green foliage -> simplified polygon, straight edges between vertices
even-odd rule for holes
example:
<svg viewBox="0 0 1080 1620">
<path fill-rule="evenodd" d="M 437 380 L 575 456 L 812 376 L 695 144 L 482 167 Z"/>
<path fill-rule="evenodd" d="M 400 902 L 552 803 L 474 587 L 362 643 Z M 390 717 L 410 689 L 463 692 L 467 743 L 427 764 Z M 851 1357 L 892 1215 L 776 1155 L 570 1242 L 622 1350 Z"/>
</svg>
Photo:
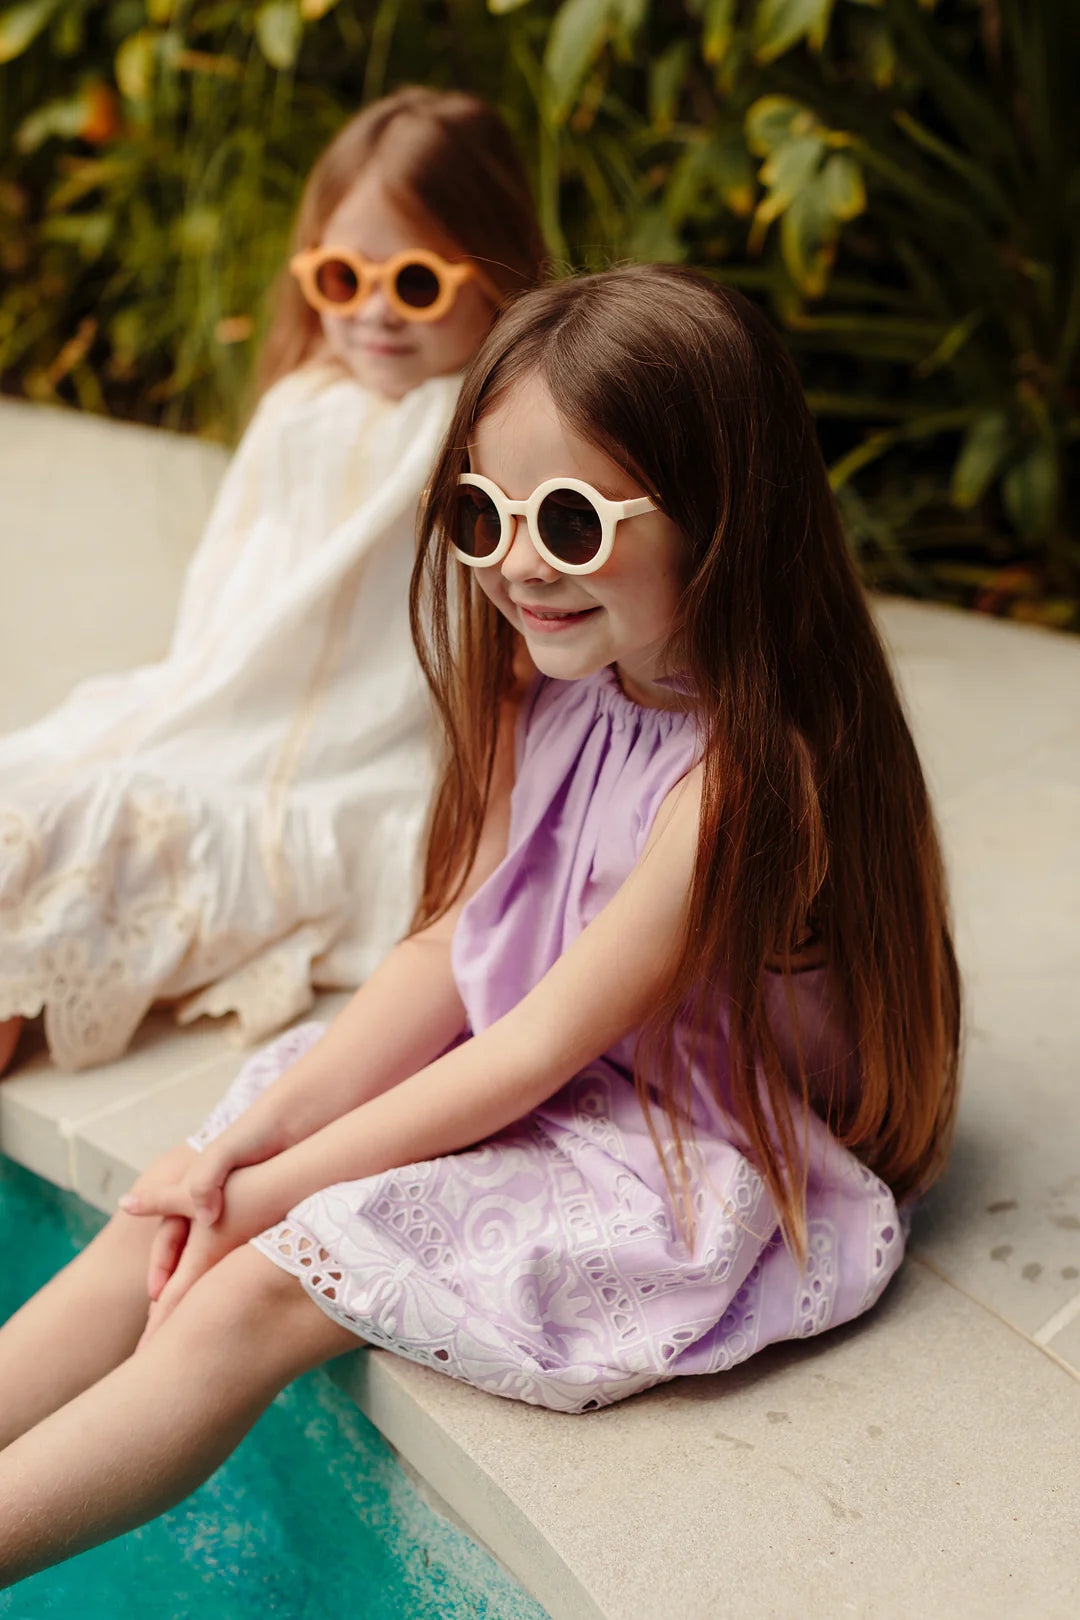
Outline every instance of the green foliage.
<svg viewBox="0 0 1080 1620">
<path fill-rule="evenodd" d="M 302 176 L 329 135 L 360 102 L 408 80 L 469 87 L 502 106 L 532 165 L 543 221 L 558 260 L 593 267 L 627 255 L 698 264 L 760 298 L 787 332 L 802 369 L 851 533 L 869 579 L 1061 623 L 1075 622 L 1080 570 L 1076 523 L 1080 414 L 1080 123 L 1073 108 L 1080 69 L 1080 8 L 1055 0 L 486 0 L 67 0 L 0 4 L 0 374 L 8 388 L 225 435 L 235 430 L 266 288 L 279 264 Z"/>
</svg>

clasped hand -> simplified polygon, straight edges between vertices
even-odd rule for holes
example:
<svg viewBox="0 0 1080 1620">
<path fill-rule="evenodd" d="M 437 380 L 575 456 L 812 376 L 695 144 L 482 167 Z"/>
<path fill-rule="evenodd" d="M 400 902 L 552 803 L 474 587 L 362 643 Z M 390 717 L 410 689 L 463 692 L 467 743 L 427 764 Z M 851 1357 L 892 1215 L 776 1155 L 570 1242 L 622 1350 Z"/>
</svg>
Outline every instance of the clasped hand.
<svg viewBox="0 0 1080 1620">
<path fill-rule="evenodd" d="M 143 1174 L 119 1204 L 129 1215 L 160 1219 L 148 1262 L 147 1289 L 151 1303 L 146 1327 L 137 1348 L 145 1344 L 201 1275 L 210 1270 L 224 1256 L 272 1223 L 273 1216 L 259 1207 L 261 1200 L 243 1194 L 252 1170 L 242 1168 L 247 1156 L 236 1155 L 221 1138 L 207 1147 L 185 1170 L 178 1168 L 175 1154 L 166 1157 Z"/>
</svg>

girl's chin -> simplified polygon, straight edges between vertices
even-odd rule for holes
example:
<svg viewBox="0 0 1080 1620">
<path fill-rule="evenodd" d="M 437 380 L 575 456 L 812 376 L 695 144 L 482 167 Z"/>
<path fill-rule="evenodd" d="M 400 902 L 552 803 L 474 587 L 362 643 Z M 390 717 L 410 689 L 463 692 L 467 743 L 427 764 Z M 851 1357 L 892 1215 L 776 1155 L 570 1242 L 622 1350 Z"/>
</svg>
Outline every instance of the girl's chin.
<svg viewBox="0 0 1080 1620">
<path fill-rule="evenodd" d="M 418 364 L 414 356 L 399 358 L 349 349 L 344 351 L 337 350 L 337 357 L 360 385 L 390 400 L 399 400 L 434 374 Z"/>
<path fill-rule="evenodd" d="M 561 680 L 583 679 L 599 673 L 612 659 L 599 650 L 590 652 L 584 649 L 560 646 L 551 638 L 526 634 L 525 639 L 528 650 L 535 666 L 542 674 Z"/>
</svg>

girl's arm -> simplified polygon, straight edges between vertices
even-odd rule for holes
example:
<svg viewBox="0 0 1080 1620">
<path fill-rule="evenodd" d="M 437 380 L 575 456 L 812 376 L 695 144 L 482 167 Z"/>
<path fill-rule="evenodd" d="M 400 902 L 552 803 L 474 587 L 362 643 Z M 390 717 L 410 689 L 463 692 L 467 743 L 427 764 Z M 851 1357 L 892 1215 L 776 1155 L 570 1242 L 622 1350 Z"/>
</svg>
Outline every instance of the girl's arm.
<svg viewBox="0 0 1080 1620">
<path fill-rule="evenodd" d="M 290 1208 L 324 1187 L 454 1152 L 489 1137 L 542 1103 L 585 1066 L 643 1023 L 664 987 L 681 946 L 698 840 L 701 784 L 698 769 L 676 786 L 660 810 L 643 854 L 615 896 L 529 994 L 515 1008 L 487 1030 L 361 1104 L 265 1162 L 237 1169 L 229 1176 L 221 1217 L 212 1225 L 193 1228 L 177 1269 L 153 1308 L 146 1336 L 150 1337 L 200 1275 L 240 1243 L 282 1220 Z"/>
<path fill-rule="evenodd" d="M 451 946 L 456 924 L 468 900 L 495 869 L 506 854 L 513 775 L 514 714 L 508 704 L 498 741 L 489 805 L 477 853 L 461 895 L 447 913 L 424 930 L 401 941 L 351 999 L 317 1043 L 268 1088 L 218 1142 L 234 1131 L 247 1135 L 268 1128 L 278 1141 L 277 1151 L 291 1146 L 334 1119 L 392 1088 L 429 1063 L 463 1031 L 467 1017 L 451 969 Z"/>
<path fill-rule="evenodd" d="M 645 1021 L 667 981 L 683 941 L 688 895 L 697 851 L 700 805 L 700 770 L 693 771 L 672 790 L 659 812 L 643 854 L 615 896 L 517 1007 L 485 1031 L 327 1125 L 265 1165 L 238 1173 L 229 1183 L 229 1201 L 250 1202 L 252 1216 L 270 1225 L 304 1197 L 335 1182 L 365 1177 L 396 1166 L 441 1156 L 479 1142 L 515 1121 L 550 1097 L 580 1070 Z"/>
</svg>

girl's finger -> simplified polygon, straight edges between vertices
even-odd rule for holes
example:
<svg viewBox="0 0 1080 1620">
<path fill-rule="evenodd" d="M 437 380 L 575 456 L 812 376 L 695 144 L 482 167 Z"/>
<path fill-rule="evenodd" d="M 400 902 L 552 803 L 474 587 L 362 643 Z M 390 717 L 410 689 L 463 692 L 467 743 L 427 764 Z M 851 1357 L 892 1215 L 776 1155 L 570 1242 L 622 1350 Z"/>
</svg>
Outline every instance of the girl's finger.
<svg viewBox="0 0 1080 1620">
<path fill-rule="evenodd" d="M 155 1331 L 176 1306 L 187 1291 L 209 1267 L 211 1260 L 210 1256 L 202 1252 L 202 1248 L 192 1232 L 189 1237 L 176 1268 L 153 1306 Z"/>
<path fill-rule="evenodd" d="M 200 1162 L 198 1176 L 192 1175 L 189 1179 L 189 1188 L 196 1220 L 202 1225 L 211 1226 L 220 1216 L 223 1205 L 223 1185 L 232 1166 L 217 1167 L 212 1163 L 204 1168 Z"/>
<path fill-rule="evenodd" d="M 182 1189 L 176 1185 L 155 1189 L 151 1188 L 134 1190 L 118 1199 L 118 1207 L 129 1214 L 142 1216 L 157 1215 L 162 1216 L 180 1213 L 188 1201 Z"/>
<path fill-rule="evenodd" d="M 168 1216 L 163 1219 L 153 1242 L 148 1265 L 147 1284 L 148 1294 L 151 1301 L 156 1301 L 175 1270 L 182 1254 L 189 1232 L 189 1223 L 184 1217 Z"/>
</svg>

